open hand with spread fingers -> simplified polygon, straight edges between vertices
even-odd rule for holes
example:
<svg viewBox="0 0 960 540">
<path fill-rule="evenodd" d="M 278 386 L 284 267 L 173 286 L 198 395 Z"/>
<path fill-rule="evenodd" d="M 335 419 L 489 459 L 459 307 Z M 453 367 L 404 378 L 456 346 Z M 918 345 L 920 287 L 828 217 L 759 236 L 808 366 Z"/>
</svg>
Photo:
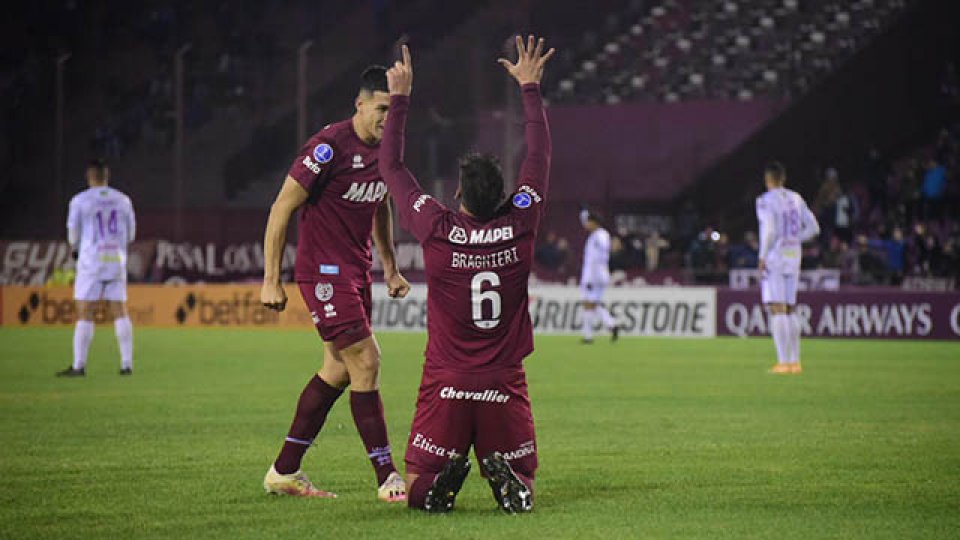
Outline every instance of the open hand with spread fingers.
<svg viewBox="0 0 960 540">
<path fill-rule="evenodd" d="M 551 48 L 544 53 L 543 49 L 545 42 L 544 38 L 535 39 L 534 35 L 529 35 L 525 44 L 522 36 L 516 36 L 516 46 L 518 53 L 518 60 L 514 63 L 502 57 L 497 60 L 521 86 L 528 83 L 539 83 L 542 77 L 545 64 L 555 53 L 555 49 Z"/>
<path fill-rule="evenodd" d="M 408 45 L 404 44 L 401 48 L 402 60 L 396 61 L 392 67 L 387 70 L 388 89 L 390 95 L 402 95 L 409 96 L 412 90 L 413 72 L 411 56 Z"/>
</svg>

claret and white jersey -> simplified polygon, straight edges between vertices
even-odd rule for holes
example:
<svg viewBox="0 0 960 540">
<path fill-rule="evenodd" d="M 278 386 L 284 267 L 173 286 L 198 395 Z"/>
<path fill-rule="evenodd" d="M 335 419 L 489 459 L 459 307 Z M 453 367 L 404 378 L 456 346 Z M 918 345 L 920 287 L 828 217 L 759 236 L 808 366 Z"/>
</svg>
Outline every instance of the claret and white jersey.
<svg viewBox="0 0 960 540">
<path fill-rule="evenodd" d="M 609 232 L 602 228 L 598 228 L 589 235 L 585 244 L 581 277 L 581 289 L 585 300 L 595 302 L 601 301 L 604 290 L 610 281 L 609 262 L 611 247 L 611 238 Z"/>
<path fill-rule="evenodd" d="M 74 196 L 70 201 L 67 224 L 69 240 L 72 246 L 79 251 L 75 292 L 78 300 L 125 300 L 127 246 L 135 238 L 135 214 L 129 197 L 117 190 L 106 186 L 90 188 Z M 114 290 L 118 285 L 124 287 L 122 292 Z"/>
<path fill-rule="evenodd" d="M 760 259 L 765 261 L 767 270 L 762 282 L 763 302 L 768 303 L 780 303 L 795 304 L 797 279 L 800 269 L 802 254 L 801 243 L 819 234 L 819 226 L 815 217 L 799 194 L 783 187 L 768 191 L 756 199 L 756 209 L 760 232 Z"/>
</svg>

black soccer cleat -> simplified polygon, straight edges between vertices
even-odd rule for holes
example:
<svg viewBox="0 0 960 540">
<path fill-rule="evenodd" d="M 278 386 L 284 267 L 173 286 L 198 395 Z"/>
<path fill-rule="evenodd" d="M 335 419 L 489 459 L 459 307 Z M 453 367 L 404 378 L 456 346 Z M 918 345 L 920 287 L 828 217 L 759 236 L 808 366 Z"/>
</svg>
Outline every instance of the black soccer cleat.
<svg viewBox="0 0 960 540">
<path fill-rule="evenodd" d="M 530 512 L 533 507 L 532 493 L 529 487 L 518 478 L 507 461 L 500 452 L 496 452 L 481 460 L 481 467 L 490 485 L 498 505 L 503 511 L 512 514 Z"/>
<path fill-rule="evenodd" d="M 593 340 L 592 339 L 582 338 L 581 340 L 581 344 L 586 345 L 591 345 L 593 344 Z"/>
<path fill-rule="evenodd" d="M 120 368 L 122 369 L 118 373 L 122 376 L 128 376 L 133 374 L 133 372 L 132 368 Z"/>
<path fill-rule="evenodd" d="M 445 513 L 452 510 L 457 496 L 471 468 L 471 464 L 467 456 L 457 454 L 453 454 L 450 459 L 435 479 L 433 485 L 427 494 L 424 504 L 424 510 L 433 513 Z"/>
<path fill-rule="evenodd" d="M 616 342 L 619 338 L 620 330 L 621 330 L 619 325 L 614 325 L 612 329 L 611 330 L 611 342 Z"/>
<path fill-rule="evenodd" d="M 56 377 L 85 377 L 85 369 L 83 368 L 76 370 L 71 366 L 63 370 L 56 373 Z"/>
</svg>

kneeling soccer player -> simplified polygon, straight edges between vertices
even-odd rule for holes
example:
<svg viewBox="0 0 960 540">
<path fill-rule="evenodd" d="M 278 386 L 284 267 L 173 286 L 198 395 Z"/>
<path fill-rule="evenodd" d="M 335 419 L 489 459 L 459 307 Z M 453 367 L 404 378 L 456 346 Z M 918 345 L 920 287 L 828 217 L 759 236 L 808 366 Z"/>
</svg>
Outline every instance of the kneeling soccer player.
<svg viewBox="0 0 960 540">
<path fill-rule="evenodd" d="M 423 246 L 428 286 L 428 341 L 424 371 L 406 455 L 408 506 L 434 512 L 450 511 L 471 466 L 466 454 L 472 445 L 500 508 L 510 513 L 531 511 L 537 458 L 534 427 L 522 361 L 533 351 L 533 332 L 529 314 L 527 288 L 538 226 L 541 220 L 548 183 L 551 142 L 539 86 L 544 66 L 554 51 L 543 52 L 543 40 L 525 42 L 517 37 L 518 61 L 498 60 L 521 86 L 525 118 L 526 155 L 515 190 L 508 200 L 504 195 L 502 174 L 495 157 L 472 155 L 463 158 L 460 165 L 459 211 L 449 210 L 425 193 L 403 163 L 402 148 L 412 82 L 412 69 L 409 50 L 403 47 L 403 60 L 387 71 L 390 105 L 379 160 L 382 175 L 396 203 L 402 226 L 412 233 Z"/>
</svg>

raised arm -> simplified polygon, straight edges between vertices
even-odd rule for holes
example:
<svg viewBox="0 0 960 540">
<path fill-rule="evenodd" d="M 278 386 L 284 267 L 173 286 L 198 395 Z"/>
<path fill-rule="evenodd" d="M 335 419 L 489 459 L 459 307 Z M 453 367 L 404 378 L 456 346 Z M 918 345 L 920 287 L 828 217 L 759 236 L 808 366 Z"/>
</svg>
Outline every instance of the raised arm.
<svg viewBox="0 0 960 540">
<path fill-rule="evenodd" d="M 413 174 L 406 168 L 403 159 L 406 120 L 408 115 L 413 76 L 412 62 L 409 47 L 402 45 L 402 61 L 397 61 L 387 72 L 390 104 L 379 152 L 379 170 L 396 204 L 397 213 L 402 227 L 411 232 L 421 243 L 431 234 L 436 219 L 444 208 L 430 196 L 425 194 Z"/>
<path fill-rule="evenodd" d="M 518 186 L 528 185 L 535 192 L 531 194 L 536 202 L 540 202 L 537 198 L 543 198 L 548 190 L 549 172 L 552 144 L 539 85 L 546 63 L 555 52 L 553 48 L 544 53 L 544 38 L 536 40 L 532 35 L 527 38 L 526 44 L 520 36 L 515 37 L 518 56 L 517 62 L 513 63 L 503 57 L 497 61 L 516 79 L 521 88 L 524 113 L 526 152 L 526 156 L 521 166 Z"/>
</svg>

